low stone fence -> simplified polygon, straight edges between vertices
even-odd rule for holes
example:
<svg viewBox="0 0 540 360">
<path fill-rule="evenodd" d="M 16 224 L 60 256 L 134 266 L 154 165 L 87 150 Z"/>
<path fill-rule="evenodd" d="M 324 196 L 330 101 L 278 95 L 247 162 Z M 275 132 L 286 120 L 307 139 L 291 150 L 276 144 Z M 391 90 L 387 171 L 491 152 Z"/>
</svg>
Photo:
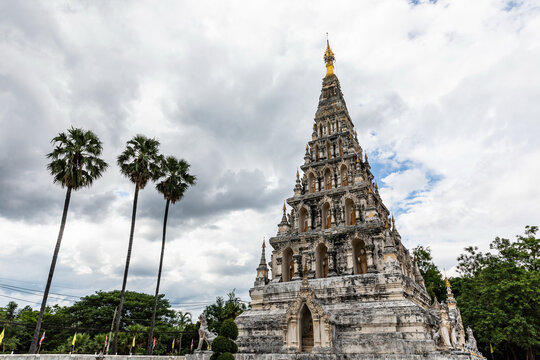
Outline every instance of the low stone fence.
<svg viewBox="0 0 540 360">
<path fill-rule="evenodd" d="M 37 355 L 27 354 L 9 354 L 5 355 L 0 355 L 0 360 L 94 360 L 98 359 L 109 360 L 185 360 L 185 356 L 165 356 L 129 355 L 106 355 L 99 357 L 95 354 L 41 354 Z"/>
</svg>

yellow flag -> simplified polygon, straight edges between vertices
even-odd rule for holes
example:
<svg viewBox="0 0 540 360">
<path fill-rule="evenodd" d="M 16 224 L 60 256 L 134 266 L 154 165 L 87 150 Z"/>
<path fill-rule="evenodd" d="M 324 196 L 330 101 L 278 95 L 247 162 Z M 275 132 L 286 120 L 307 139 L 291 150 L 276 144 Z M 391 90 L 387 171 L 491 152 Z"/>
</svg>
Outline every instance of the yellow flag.
<svg viewBox="0 0 540 360">
<path fill-rule="evenodd" d="M 493 350 L 491 342 L 490 345 L 490 351 L 493 355 Z"/>
<path fill-rule="evenodd" d="M 135 347 L 135 335 L 133 336 L 132 347 Z"/>
<path fill-rule="evenodd" d="M 0 334 L 0 343 L 1 345 L 4 337 L 5 331 L 5 327 L 2 332 Z"/>
<path fill-rule="evenodd" d="M 173 351 L 174 349 L 175 344 L 175 340 L 173 337 L 172 346 Z"/>
<path fill-rule="evenodd" d="M 78 334 L 75 333 L 73 338 L 72 341 L 72 346 L 74 346 L 76 341 L 76 335 Z"/>
</svg>

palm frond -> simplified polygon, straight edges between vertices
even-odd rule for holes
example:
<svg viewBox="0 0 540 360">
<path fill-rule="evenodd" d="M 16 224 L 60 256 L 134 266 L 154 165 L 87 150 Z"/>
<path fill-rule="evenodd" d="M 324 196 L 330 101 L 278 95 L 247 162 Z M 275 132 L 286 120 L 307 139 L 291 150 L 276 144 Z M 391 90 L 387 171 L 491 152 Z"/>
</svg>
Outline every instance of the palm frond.
<svg viewBox="0 0 540 360">
<path fill-rule="evenodd" d="M 181 200 L 185 192 L 188 188 L 196 183 L 196 176 L 192 175 L 188 173 L 190 166 L 185 160 L 181 159 L 179 160 L 172 156 L 168 156 L 162 161 L 161 166 L 162 180 L 156 185 L 156 189 L 162 194 L 166 200 L 170 200 L 173 204 L 178 201 Z"/>
<path fill-rule="evenodd" d="M 76 190 L 82 187 L 87 187 L 92 185 L 93 181 L 102 176 L 108 165 L 106 162 L 99 157 L 102 152 L 102 144 L 98 137 L 91 131 L 87 131 L 79 128 L 72 128 L 68 130 L 67 134 L 63 132 L 54 137 L 52 141 L 54 148 L 52 152 L 46 155 L 51 161 L 47 166 L 47 168 L 53 177 L 55 183 L 59 183 L 63 187 L 69 187 Z"/>
<path fill-rule="evenodd" d="M 117 163 L 120 168 L 120 172 L 129 179 L 143 189 L 149 180 L 155 180 L 160 177 L 160 168 L 161 156 L 159 153 L 159 146 L 160 144 L 158 140 L 141 135 L 137 135 L 127 142 L 125 150 L 117 157 Z"/>
</svg>

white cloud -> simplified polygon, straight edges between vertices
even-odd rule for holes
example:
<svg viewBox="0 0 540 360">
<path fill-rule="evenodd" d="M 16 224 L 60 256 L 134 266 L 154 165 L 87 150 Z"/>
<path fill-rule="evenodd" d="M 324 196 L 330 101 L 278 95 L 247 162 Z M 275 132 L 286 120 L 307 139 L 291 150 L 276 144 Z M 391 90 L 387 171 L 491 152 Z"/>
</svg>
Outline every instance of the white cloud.
<svg viewBox="0 0 540 360">
<path fill-rule="evenodd" d="M 303 160 L 323 76 L 324 33 L 328 31 L 337 58 L 336 69 L 362 147 L 367 151 L 385 202 L 398 215 L 397 226 L 408 246 L 429 245 L 439 266 L 451 269 L 463 247 L 474 243 L 484 248 L 496 236 L 512 237 L 528 224 L 538 224 L 540 191 L 536 183 L 540 175 L 539 106 L 540 15 L 532 0 L 508 10 L 506 1 L 478 0 L 424 2 L 415 6 L 402 0 L 339 3 L 331 7 L 325 2 L 283 4 L 274 2 L 216 3 L 199 2 L 75 3 L 4 3 L 0 12 L 0 126 L 0 234 L 3 250 L 0 254 L 0 274 L 42 289 L 57 234 L 64 191 L 53 185 L 44 167 L 51 137 L 72 125 L 93 129 L 104 140 L 105 157 L 112 167 L 92 188 L 75 192 L 53 286 L 78 295 L 120 287 L 129 230 L 132 185 L 118 173 L 114 159 L 129 138 L 139 132 L 161 139 L 163 152 L 187 158 L 200 181 L 171 211 L 162 290 L 174 302 L 209 301 L 235 287 L 245 300 L 259 260 L 261 238 L 275 234 L 283 200 L 293 193 L 295 169 Z M 161 235 L 162 200 L 150 185 L 141 193 L 129 289 L 153 292 Z"/>
</svg>

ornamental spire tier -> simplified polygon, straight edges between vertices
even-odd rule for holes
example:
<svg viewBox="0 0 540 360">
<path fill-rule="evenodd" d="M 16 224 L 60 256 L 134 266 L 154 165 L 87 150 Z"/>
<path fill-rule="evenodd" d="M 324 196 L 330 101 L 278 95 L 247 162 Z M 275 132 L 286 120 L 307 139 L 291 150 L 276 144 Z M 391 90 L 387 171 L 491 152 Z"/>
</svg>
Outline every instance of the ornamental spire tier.
<svg viewBox="0 0 540 360">
<path fill-rule="evenodd" d="M 325 62 L 327 71 L 326 76 L 332 75 L 334 70 L 334 66 L 333 64 L 335 60 L 334 54 L 331 49 L 330 46 L 328 38 L 328 32 L 327 34 L 327 48 L 324 57 Z"/>
<path fill-rule="evenodd" d="M 334 69 L 335 56 L 328 41 L 324 57 L 327 72 L 322 81 L 321 93 L 312 128 L 311 138 L 307 143 L 303 162 L 292 186 L 292 196 L 286 200 L 276 236 L 269 239 L 272 250 L 270 263 L 271 278 L 261 276 L 266 266 L 266 259 L 261 259 L 254 288 L 250 290 L 251 308 L 236 318 L 239 330 L 237 359 L 308 359 L 312 352 L 319 360 L 388 358 L 395 360 L 417 358 L 426 360 L 445 359 L 473 359 L 464 349 L 465 342 L 460 313 L 455 301 L 432 305 L 419 268 L 402 242 L 394 221 L 380 196 L 366 155 L 360 145 Z"/>
</svg>

